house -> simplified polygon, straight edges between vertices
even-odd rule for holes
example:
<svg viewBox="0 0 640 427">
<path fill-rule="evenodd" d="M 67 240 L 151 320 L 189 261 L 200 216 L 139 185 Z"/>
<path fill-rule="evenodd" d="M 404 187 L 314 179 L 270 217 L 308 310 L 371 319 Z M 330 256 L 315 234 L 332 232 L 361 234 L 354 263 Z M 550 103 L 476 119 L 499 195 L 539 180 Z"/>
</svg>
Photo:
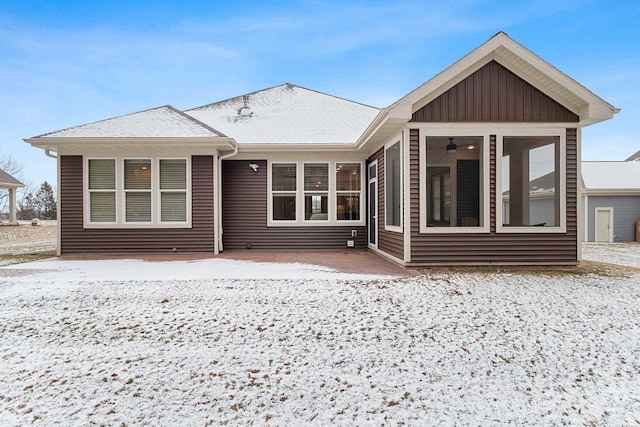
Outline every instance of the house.
<svg viewBox="0 0 640 427">
<path fill-rule="evenodd" d="M 578 220 L 580 128 L 612 118 L 618 110 L 507 36 L 502 32 L 390 106 L 380 109 L 287 84 L 183 111 L 166 106 L 41 135 L 25 140 L 34 146 L 57 153 L 59 170 L 60 254 L 143 252 L 147 253 L 204 252 L 216 254 L 225 249 L 315 249 L 368 248 L 402 265 L 511 264 L 576 264 L 579 258 Z M 529 182 L 549 173 L 555 190 L 548 201 L 554 217 L 540 226 L 531 212 Z M 506 205 L 499 200 L 506 193 L 509 199 Z"/>
<path fill-rule="evenodd" d="M 634 161 L 634 155 L 625 161 L 595 161 L 582 163 L 582 177 L 583 181 L 582 202 L 584 217 L 584 240 L 594 242 L 614 242 L 636 241 L 636 224 L 640 217 L 640 161 Z"/>
<path fill-rule="evenodd" d="M 0 169 L 0 190 L 8 190 L 8 208 L 9 212 L 8 219 L 8 224 L 15 225 L 17 224 L 16 213 L 16 192 L 18 188 L 24 187 L 24 184 L 6 172 Z"/>
</svg>

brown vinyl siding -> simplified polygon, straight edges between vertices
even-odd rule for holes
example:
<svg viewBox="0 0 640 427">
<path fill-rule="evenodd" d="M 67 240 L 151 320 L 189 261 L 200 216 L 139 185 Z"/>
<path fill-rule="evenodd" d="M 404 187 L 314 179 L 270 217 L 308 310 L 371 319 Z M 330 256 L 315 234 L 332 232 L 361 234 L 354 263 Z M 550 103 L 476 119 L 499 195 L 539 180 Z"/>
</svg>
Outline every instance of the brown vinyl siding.
<svg viewBox="0 0 640 427">
<path fill-rule="evenodd" d="M 369 160 L 369 162 L 377 161 L 378 208 L 377 222 L 378 224 L 378 249 L 400 260 L 404 260 L 404 234 L 385 230 L 385 177 L 384 148 L 380 148 Z"/>
<path fill-rule="evenodd" d="M 416 122 L 579 122 L 578 116 L 513 73 L 495 61 L 491 61 L 487 64 L 413 114 L 411 121 Z"/>
<path fill-rule="evenodd" d="M 223 241 L 224 249 L 245 249 L 249 243 L 255 249 L 275 249 L 279 250 L 296 249 L 346 249 L 346 240 L 355 240 L 356 248 L 367 248 L 367 228 L 362 226 L 301 226 L 267 227 L 267 162 L 263 160 L 226 160 L 222 165 L 223 181 Z M 258 169 L 255 173 L 249 166 L 250 162 L 258 165 Z M 357 230 L 357 238 L 351 238 L 351 230 Z M 366 210 L 360 213 L 365 218 Z"/>
<path fill-rule="evenodd" d="M 496 138 L 492 134 L 490 142 L 490 233 L 448 234 L 420 234 L 419 189 L 419 132 L 415 129 L 410 130 L 411 203 L 412 265 L 497 264 L 555 264 L 572 265 L 577 263 L 577 135 L 575 127 L 566 130 L 566 166 L 567 178 L 566 185 L 567 223 L 566 233 L 496 233 Z"/>
<path fill-rule="evenodd" d="M 83 156 L 60 156 L 60 198 L 61 254 L 98 254 L 155 253 L 172 253 L 172 249 L 176 248 L 178 252 L 203 252 L 214 253 L 214 189 L 213 156 L 192 156 L 192 228 L 111 228 L 105 229 L 83 228 Z"/>
</svg>

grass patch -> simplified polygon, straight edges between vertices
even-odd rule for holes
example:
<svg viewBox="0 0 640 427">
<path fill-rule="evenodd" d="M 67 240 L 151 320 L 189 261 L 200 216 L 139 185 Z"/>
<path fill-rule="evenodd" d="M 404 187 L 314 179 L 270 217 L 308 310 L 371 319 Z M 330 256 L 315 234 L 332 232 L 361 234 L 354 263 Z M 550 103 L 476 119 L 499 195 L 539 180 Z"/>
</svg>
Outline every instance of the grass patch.
<svg viewBox="0 0 640 427">
<path fill-rule="evenodd" d="M 0 266 L 5 266 L 40 260 L 50 258 L 57 256 L 55 249 L 49 251 L 35 252 L 31 253 L 17 254 L 4 254 L 0 255 Z"/>
<path fill-rule="evenodd" d="M 499 266 L 495 265 L 483 266 L 462 266 L 440 267 L 415 268 L 414 271 L 419 274 L 445 274 L 449 273 L 468 274 L 516 274 L 539 275 L 562 277 L 580 275 L 596 275 L 605 277 L 624 278 L 628 278 L 640 274 L 640 268 L 600 262 L 583 260 L 576 266 Z"/>
</svg>

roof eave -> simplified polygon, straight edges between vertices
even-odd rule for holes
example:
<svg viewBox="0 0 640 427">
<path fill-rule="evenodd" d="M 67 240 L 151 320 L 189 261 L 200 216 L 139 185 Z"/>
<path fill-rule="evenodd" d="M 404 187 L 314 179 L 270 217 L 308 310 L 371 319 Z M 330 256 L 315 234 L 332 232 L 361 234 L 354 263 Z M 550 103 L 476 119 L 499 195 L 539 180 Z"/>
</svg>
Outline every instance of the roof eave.
<svg viewBox="0 0 640 427">
<path fill-rule="evenodd" d="M 151 146 L 158 148 L 166 147 L 195 146 L 207 148 L 232 149 L 236 147 L 237 143 L 233 138 L 214 136 L 207 137 L 110 137 L 39 137 L 24 139 L 24 141 L 35 147 L 50 150 L 57 151 L 61 148 L 94 148 L 106 145 L 114 147 L 130 148 L 134 146 L 140 147 Z"/>
</svg>

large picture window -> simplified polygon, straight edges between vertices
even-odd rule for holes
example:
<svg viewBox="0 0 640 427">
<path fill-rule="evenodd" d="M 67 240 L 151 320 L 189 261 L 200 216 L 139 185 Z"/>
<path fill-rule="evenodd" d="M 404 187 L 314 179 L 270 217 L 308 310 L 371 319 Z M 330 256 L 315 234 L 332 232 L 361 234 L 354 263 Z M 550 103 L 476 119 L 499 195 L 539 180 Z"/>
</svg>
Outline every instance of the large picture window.
<svg viewBox="0 0 640 427">
<path fill-rule="evenodd" d="M 401 175 L 401 145 L 399 140 L 385 150 L 385 225 L 393 227 L 401 227 Z"/>
<path fill-rule="evenodd" d="M 319 161 L 317 162 L 274 162 L 270 164 L 269 190 L 270 188 L 268 222 L 270 226 L 300 226 L 352 224 L 357 225 L 364 225 L 361 212 L 363 208 L 362 185 L 362 164 L 358 162 L 347 162 Z"/>
<path fill-rule="evenodd" d="M 189 224 L 189 199 L 188 159 L 147 159 L 87 159 L 87 191 L 88 195 L 87 212 L 85 223 L 90 226 L 94 225 L 125 226 L 184 226 Z"/>
<path fill-rule="evenodd" d="M 502 227 L 510 227 L 559 227 L 561 216 L 561 145 L 559 136 L 503 136 L 501 163 L 501 191 Z"/>
<path fill-rule="evenodd" d="M 485 221 L 484 206 L 485 202 L 484 151 L 484 136 L 451 136 L 427 136 L 425 141 L 426 155 L 426 227 L 431 228 L 476 227 L 483 227 Z"/>
</svg>

